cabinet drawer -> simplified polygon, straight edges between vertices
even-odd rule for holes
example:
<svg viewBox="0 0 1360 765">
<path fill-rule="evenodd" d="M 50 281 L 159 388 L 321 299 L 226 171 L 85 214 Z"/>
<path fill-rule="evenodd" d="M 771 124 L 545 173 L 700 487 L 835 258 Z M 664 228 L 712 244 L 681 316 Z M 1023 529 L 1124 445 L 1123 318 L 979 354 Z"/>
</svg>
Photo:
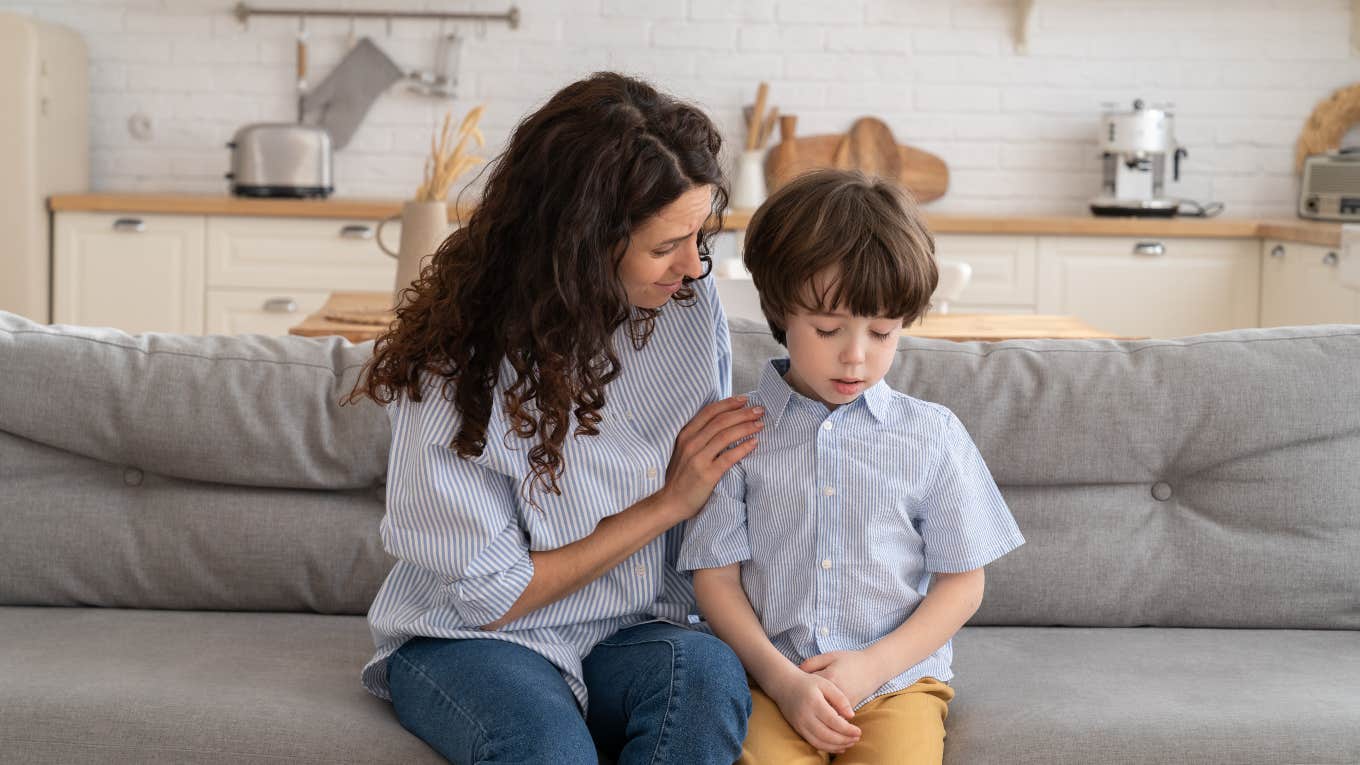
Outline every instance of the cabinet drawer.
<svg viewBox="0 0 1360 765">
<path fill-rule="evenodd" d="M 1032 309 L 1036 302 L 1036 260 L 1037 242 L 1035 237 L 1016 236 L 943 234 L 936 237 L 936 254 L 938 259 L 964 262 L 972 266 L 972 278 L 951 310 L 958 311 L 966 305 L 1009 306 Z"/>
<path fill-rule="evenodd" d="M 205 331 L 209 334 L 244 334 L 287 335 L 290 328 L 302 322 L 305 317 L 319 310 L 324 304 L 330 292 L 325 290 L 261 290 L 216 288 L 208 290 L 206 297 Z"/>
<path fill-rule="evenodd" d="M 78 212 L 64 212 L 54 215 L 53 266 L 53 319 L 56 323 L 113 327 L 131 333 L 155 332 L 199 333 L 203 326 L 204 267 L 203 262 L 204 217 L 195 216 Z"/>
<path fill-rule="evenodd" d="M 376 242 L 378 222 L 358 220 L 233 217 L 212 217 L 207 220 L 207 287 L 226 287 L 280 289 L 290 292 L 300 290 L 391 290 L 395 277 L 396 261 L 381 251 Z M 400 224 L 396 220 L 383 229 L 383 240 L 394 251 L 399 244 Z"/>
<path fill-rule="evenodd" d="M 1239 239 L 1130 237 L 1041 237 L 1040 241 L 1038 313 L 1074 315 L 1107 332 L 1134 337 L 1173 337 L 1258 326 L 1260 271 L 1259 239 Z"/>
</svg>

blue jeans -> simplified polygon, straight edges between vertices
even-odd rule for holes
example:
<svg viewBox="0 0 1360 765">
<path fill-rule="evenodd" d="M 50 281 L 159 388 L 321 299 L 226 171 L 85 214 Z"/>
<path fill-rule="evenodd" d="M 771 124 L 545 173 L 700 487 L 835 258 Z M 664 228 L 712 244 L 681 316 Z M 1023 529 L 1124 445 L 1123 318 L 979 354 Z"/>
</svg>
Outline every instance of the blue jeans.
<svg viewBox="0 0 1360 765">
<path fill-rule="evenodd" d="M 413 638 L 389 658 L 389 682 L 396 714 L 402 725 L 454 763 L 539 763 L 565 765 L 596 763 L 598 755 L 617 760 L 618 764 L 731 765 L 740 755 L 752 703 L 743 668 L 731 650 L 716 637 L 665 623 L 646 623 L 622 630 L 598 644 L 582 661 L 589 695 L 589 715 L 584 717 L 557 667 L 525 647 L 498 640 Z"/>
</svg>

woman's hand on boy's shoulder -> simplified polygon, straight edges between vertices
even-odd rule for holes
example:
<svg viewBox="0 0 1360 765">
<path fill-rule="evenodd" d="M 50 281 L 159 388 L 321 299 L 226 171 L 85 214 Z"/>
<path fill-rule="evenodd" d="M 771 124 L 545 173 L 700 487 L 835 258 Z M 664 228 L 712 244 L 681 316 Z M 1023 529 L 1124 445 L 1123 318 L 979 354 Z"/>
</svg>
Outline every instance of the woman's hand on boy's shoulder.
<svg viewBox="0 0 1360 765">
<path fill-rule="evenodd" d="M 870 696 L 885 682 L 879 677 L 881 669 L 865 651 L 832 651 L 809 658 L 800 665 L 801 670 L 824 678 L 832 682 L 844 693 L 852 707 Z"/>
<path fill-rule="evenodd" d="M 712 403 L 700 410 L 678 434 L 663 488 L 657 493 L 667 507 L 672 509 L 675 523 L 694 517 L 703 507 L 723 474 L 737 462 L 756 448 L 759 439 L 755 436 L 763 427 L 763 407 L 746 407 L 747 396 L 735 396 Z"/>
</svg>

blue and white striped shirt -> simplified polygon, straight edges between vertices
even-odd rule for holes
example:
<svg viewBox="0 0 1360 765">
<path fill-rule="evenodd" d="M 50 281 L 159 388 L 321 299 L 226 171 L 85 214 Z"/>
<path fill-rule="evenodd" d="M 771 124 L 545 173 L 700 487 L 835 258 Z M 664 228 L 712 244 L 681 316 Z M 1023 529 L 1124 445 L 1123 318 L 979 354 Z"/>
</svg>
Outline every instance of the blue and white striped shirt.
<svg viewBox="0 0 1360 765">
<path fill-rule="evenodd" d="M 710 278 L 693 283 L 698 302 L 691 306 L 664 305 L 647 344 L 638 352 L 623 326 L 612 339 L 622 371 L 606 388 L 598 435 L 566 438 L 559 497 L 536 490 L 541 511 L 528 504 L 519 489 L 530 470 L 526 452 L 532 444 L 510 434 L 501 394 L 513 375 L 503 373 L 496 391 L 483 455 L 465 460 L 449 447 L 462 419 L 455 406 L 440 395 L 437 379 L 425 379 L 424 400 L 418 403 L 401 396 L 388 407 L 392 433 L 385 515 L 380 526 L 385 548 L 398 559 L 372 604 L 368 617 L 377 652 L 361 673 L 365 686 L 378 697 L 389 699 L 386 659 L 412 636 L 497 639 L 522 645 L 542 655 L 560 669 L 584 710 L 588 701 L 580 660 L 600 641 L 627 626 L 658 619 L 688 626 L 695 609 L 690 577 L 675 568 L 684 525 L 677 526 L 577 592 L 515 620 L 496 632 L 477 629 L 507 613 L 534 575 L 529 552 L 556 549 L 591 534 L 599 522 L 662 488 L 677 432 L 706 404 L 730 395 L 731 353 L 727 324 Z"/>
<path fill-rule="evenodd" d="M 766 408 L 759 447 L 724 476 L 705 508 L 688 525 L 678 564 L 682 571 L 741 563 L 741 585 L 772 644 L 795 665 L 823 652 L 864 649 L 900 626 L 923 600 L 931 572 L 962 572 L 976 569 L 1021 545 L 1024 541 L 979 452 L 961 422 L 948 408 L 895 392 L 882 380 L 853 402 L 832 410 L 793 391 L 784 379 L 789 360 L 780 358 L 767 364 L 749 404 Z M 952 679 L 950 642 L 902 673 L 859 704 L 907 687 L 927 675 L 942 681 Z"/>
</svg>

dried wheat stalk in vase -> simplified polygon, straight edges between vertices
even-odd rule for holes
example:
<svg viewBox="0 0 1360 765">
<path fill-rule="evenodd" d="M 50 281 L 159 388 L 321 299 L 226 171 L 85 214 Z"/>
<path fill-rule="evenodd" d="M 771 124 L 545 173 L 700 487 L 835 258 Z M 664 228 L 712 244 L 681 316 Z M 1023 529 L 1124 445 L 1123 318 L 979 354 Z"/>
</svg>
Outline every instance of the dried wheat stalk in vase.
<svg viewBox="0 0 1360 765">
<path fill-rule="evenodd" d="M 481 157 L 465 152 L 469 139 L 475 140 L 478 147 L 484 147 L 485 139 L 477 124 L 486 106 L 480 105 L 471 110 L 463 119 L 457 131 L 457 143 L 450 148 L 452 142 L 451 127 L 451 111 L 447 112 L 437 136 L 432 134 L 430 156 L 426 160 L 422 182 L 416 194 L 416 201 L 440 201 L 445 200 L 452 185 L 465 171 L 485 160 Z"/>
</svg>

